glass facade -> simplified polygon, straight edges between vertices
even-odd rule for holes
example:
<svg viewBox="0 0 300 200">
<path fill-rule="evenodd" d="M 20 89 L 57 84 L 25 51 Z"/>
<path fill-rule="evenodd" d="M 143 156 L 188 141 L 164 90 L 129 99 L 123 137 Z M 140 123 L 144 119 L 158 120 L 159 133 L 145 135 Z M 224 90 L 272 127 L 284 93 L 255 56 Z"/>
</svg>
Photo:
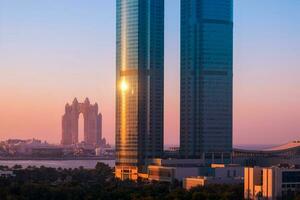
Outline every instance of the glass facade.
<svg viewBox="0 0 300 200">
<path fill-rule="evenodd" d="M 197 157 L 202 156 L 206 153 L 218 153 L 231 152 L 232 148 L 232 107 L 233 45 L 233 0 L 181 0 L 181 106 L 180 110 L 181 114 L 180 125 L 180 147 L 182 155 L 186 157 Z"/>
<path fill-rule="evenodd" d="M 282 183 L 300 183 L 300 171 L 285 171 L 283 172 L 282 173 Z"/>
<path fill-rule="evenodd" d="M 117 0 L 117 8 L 116 54 L 116 62 L 117 66 L 116 75 L 116 152 L 116 166 L 135 166 L 142 169 L 146 158 L 153 158 L 162 156 L 163 150 L 163 101 L 164 93 L 163 88 L 164 70 L 164 0 Z"/>
</svg>

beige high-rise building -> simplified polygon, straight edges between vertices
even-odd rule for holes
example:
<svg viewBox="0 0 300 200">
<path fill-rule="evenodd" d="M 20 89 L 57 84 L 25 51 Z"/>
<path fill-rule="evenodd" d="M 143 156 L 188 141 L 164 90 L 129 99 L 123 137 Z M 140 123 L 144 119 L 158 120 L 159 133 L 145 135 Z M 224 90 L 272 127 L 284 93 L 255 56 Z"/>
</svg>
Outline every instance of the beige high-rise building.
<svg viewBox="0 0 300 200">
<path fill-rule="evenodd" d="M 65 109 L 65 113 L 62 118 L 62 138 L 61 143 L 64 145 L 70 145 L 79 143 L 78 136 L 78 124 L 79 116 L 82 112 L 84 120 L 84 143 L 94 145 L 102 143 L 102 117 L 101 113 L 98 113 L 98 105 L 96 102 L 93 106 L 90 102 L 88 98 L 86 98 L 84 103 L 79 103 L 75 97 L 72 105 L 66 104 Z"/>
</svg>

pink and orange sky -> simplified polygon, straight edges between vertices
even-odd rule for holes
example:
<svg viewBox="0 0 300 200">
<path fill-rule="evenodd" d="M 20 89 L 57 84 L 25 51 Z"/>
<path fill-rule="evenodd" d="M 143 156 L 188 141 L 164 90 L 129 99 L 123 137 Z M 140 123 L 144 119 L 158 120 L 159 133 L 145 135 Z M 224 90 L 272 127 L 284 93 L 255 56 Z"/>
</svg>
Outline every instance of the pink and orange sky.
<svg viewBox="0 0 300 200">
<path fill-rule="evenodd" d="M 65 103 L 70 102 L 76 97 L 82 102 L 86 96 L 90 98 L 91 102 L 98 102 L 104 118 L 104 126 L 103 133 L 110 143 L 114 143 L 115 79 L 115 0 L 105 1 L 91 0 L 87 3 L 79 0 L 61 0 L 54 3 L 50 0 L 41 1 L 37 0 L 0 0 L 0 136 L 0 140 L 11 138 L 36 138 L 48 141 L 52 143 L 59 143 L 61 136 L 61 116 L 63 115 Z M 235 1 L 234 12 L 234 144 L 279 144 L 300 138 L 300 22 L 300 1 L 296 0 L 250 0 Z M 179 144 L 179 4 L 179 0 L 165 0 L 166 4 L 165 79 L 165 144 Z"/>
</svg>

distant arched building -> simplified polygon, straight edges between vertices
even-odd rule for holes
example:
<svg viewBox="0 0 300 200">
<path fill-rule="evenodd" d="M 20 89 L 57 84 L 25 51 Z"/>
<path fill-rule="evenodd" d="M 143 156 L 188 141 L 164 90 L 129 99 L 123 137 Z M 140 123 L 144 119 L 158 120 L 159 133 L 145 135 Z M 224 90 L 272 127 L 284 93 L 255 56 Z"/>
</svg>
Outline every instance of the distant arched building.
<svg viewBox="0 0 300 200">
<path fill-rule="evenodd" d="M 84 143 L 93 145 L 102 144 L 102 117 L 101 113 L 98 113 L 98 105 L 96 102 L 93 106 L 90 102 L 88 98 L 85 99 L 84 103 L 79 103 L 76 98 L 73 101 L 72 105 L 66 104 L 65 109 L 65 113 L 62 118 L 62 137 L 61 144 L 65 145 L 69 145 L 76 144 L 80 142 L 78 138 L 78 124 L 79 116 L 82 112 L 84 120 Z"/>
</svg>

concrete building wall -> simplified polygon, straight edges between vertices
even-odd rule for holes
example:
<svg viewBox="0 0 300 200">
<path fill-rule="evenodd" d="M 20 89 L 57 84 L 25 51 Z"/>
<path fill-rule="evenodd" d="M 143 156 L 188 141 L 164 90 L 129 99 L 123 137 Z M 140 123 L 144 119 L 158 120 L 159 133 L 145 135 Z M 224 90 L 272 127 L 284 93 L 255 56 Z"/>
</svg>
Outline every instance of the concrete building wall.
<svg viewBox="0 0 300 200">
<path fill-rule="evenodd" d="M 252 167 L 246 167 L 244 171 L 244 198 L 247 199 L 255 199 L 255 196 L 260 192 L 261 192 L 262 179 L 261 178 L 262 168 L 258 167 L 250 168 Z"/>
<path fill-rule="evenodd" d="M 262 195 L 267 198 L 271 198 L 269 199 L 271 200 L 274 195 L 274 184 L 272 183 L 275 183 L 275 172 L 274 174 L 272 169 L 265 168 L 267 169 L 263 169 L 263 175 L 262 180 L 263 178 L 262 191 Z"/>
<path fill-rule="evenodd" d="M 244 177 L 244 167 L 239 166 L 237 167 L 227 167 L 219 168 L 215 168 L 215 175 L 213 176 L 218 177 L 224 178 L 226 177 L 230 178 L 231 177 Z"/>
<path fill-rule="evenodd" d="M 242 183 L 242 179 L 232 178 L 222 178 L 210 177 L 200 176 L 198 177 L 188 177 L 183 179 L 183 188 L 187 189 L 188 190 L 194 187 L 203 186 L 213 184 L 238 184 Z"/>
<path fill-rule="evenodd" d="M 184 167 L 177 167 L 175 171 L 175 178 L 180 181 L 182 181 L 185 177 L 194 176 L 198 176 L 199 174 L 199 169 L 196 167 L 182 168 Z"/>
<path fill-rule="evenodd" d="M 187 178 L 183 179 L 183 188 L 187 190 L 189 190 L 194 187 L 200 186 L 204 186 L 205 184 L 205 179 L 203 178 L 199 178 L 195 177 L 195 178 L 190 177 L 192 178 Z"/>
</svg>

